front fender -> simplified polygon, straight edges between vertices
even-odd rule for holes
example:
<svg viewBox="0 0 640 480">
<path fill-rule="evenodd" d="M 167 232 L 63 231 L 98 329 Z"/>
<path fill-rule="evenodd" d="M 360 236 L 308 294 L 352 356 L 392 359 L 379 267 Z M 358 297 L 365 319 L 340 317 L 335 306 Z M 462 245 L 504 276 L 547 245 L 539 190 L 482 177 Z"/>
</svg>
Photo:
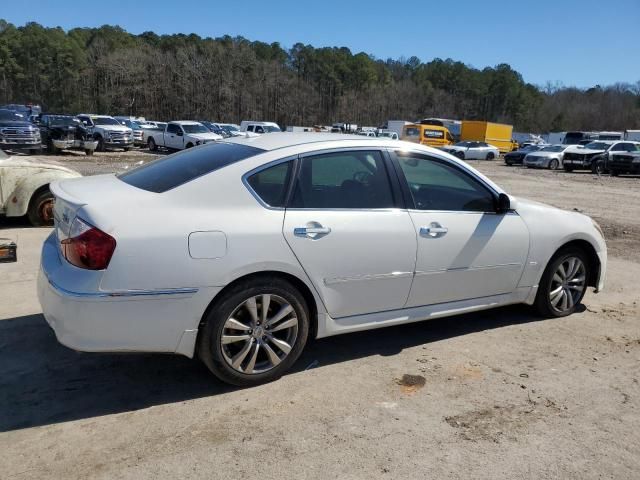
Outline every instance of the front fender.
<svg viewBox="0 0 640 480">
<path fill-rule="evenodd" d="M 29 206 L 30 201 L 34 193 L 41 188 L 47 186 L 53 181 L 70 178 L 75 178 L 81 175 L 68 172 L 64 172 L 43 168 L 36 172 L 20 179 L 16 182 L 12 192 L 7 198 L 6 212 L 6 216 L 22 216 L 26 214 Z"/>
</svg>

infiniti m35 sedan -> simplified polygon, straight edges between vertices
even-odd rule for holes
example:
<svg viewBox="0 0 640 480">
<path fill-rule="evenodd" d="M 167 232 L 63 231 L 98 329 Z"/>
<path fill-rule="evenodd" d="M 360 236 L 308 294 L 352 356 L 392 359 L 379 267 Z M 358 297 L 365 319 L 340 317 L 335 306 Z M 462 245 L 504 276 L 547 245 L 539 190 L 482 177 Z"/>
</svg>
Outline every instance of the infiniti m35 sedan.
<svg viewBox="0 0 640 480">
<path fill-rule="evenodd" d="M 38 292 L 45 318 L 62 344 L 81 351 L 127 351 L 170 352 L 192 357 L 197 355 L 220 380 L 237 385 L 252 385 L 276 379 L 292 366 L 310 338 L 318 338 L 476 311 L 509 304 L 529 304 L 545 317 L 561 317 L 573 313 L 588 288 L 603 289 L 607 257 L 602 231 L 589 217 L 507 195 L 500 187 L 456 157 L 426 146 L 372 137 L 309 133 L 278 133 L 256 137 L 228 139 L 167 156 L 126 172 L 53 182 L 55 228 L 43 246 Z"/>
</svg>

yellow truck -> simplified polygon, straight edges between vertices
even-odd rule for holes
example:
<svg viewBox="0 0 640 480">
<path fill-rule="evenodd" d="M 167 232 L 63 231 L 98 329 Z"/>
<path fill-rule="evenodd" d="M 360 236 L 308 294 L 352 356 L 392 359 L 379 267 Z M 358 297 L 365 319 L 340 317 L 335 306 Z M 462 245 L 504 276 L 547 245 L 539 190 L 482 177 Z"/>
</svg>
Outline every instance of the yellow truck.
<svg viewBox="0 0 640 480">
<path fill-rule="evenodd" d="M 484 121 L 462 121 L 460 139 L 462 141 L 476 141 L 485 142 L 498 148 L 501 153 L 507 153 L 513 150 L 512 136 L 513 130 L 513 126 L 504 124 L 493 123 Z"/>
<path fill-rule="evenodd" d="M 404 126 L 401 137 L 402 140 L 414 142 L 433 147 L 441 147 L 451 145 L 455 142 L 451 134 L 447 128 L 443 126 L 426 124 L 416 124 L 409 124 Z"/>
</svg>

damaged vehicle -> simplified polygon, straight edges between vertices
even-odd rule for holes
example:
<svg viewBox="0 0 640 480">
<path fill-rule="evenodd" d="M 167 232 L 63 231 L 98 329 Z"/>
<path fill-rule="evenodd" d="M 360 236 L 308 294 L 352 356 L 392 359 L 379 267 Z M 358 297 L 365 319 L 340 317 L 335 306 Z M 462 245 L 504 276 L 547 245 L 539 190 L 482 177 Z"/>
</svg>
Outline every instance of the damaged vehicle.
<svg viewBox="0 0 640 480">
<path fill-rule="evenodd" d="M 63 150 L 73 149 L 82 150 L 88 156 L 92 155 L 97 148 L 98 142 L 94 140 L 77 117 L 71 115 L 55 114 L 47 114 L 39 117 L 37 124 L 39 126 L 41 139 L 42 143 L 50 153 L 56 154 Z"/>
<path fill-rule="evenodd" d="M 612 154 L 608 165 L 610 176 L 617 176 L 621 174 L 633 174 L 637 175 L 640 174 L 640 150 L 636 151 L 631 151 L 623 153 L 618 153 Z"/>
<path fill-rule="evenodd" d="M 113 117 L 106 115 L 96 115 L 82 114 L 77 116 L 97 143 L 97 151 L 103 152 L 107 149 L 121 148 L 125 151 L 130 150 L 134 144 L 133 130 L 123 125 Z"/>
<path fill-rule="evenodd" d="M 49 184 L 54 181 L 82 177 L 79 173 L 65 167 L 49 163 L 40 162 L 23 156 L 10 156 L 0 149 L 0 216 L 15 217 L 27 215 L 30 222 L 33 226 L 53 225 L 53 208 L 54 198 L 49 188 Z"/>
<path fill-rule="evenodd" d="M 570 172 L 574 170 L 590 170 L 596 174 L 608 173 L 608 162 L 612 154 L 626 152 L 634 152 L 638 150 L 638 143 L 627 141 L 593 141 L 583 146 L 574 146 L 566 150 L 563 162 L 564 171 Z"/>
</svg>

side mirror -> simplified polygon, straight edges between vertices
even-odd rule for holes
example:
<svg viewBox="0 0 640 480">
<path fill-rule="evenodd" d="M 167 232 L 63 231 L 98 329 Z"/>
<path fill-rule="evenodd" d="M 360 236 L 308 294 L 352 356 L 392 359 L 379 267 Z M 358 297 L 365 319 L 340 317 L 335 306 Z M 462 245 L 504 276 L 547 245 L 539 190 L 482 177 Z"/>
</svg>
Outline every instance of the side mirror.
<svg viewBox="0 0 640 480">
<path fill-rule="evenodd" d="M 504 214 L 511 210 L 513 207 L 511 203 L 510 197 L 504 193 L 500 193 L 497 200 L 496 209 L 496 213 L 500 214 Z"/>
</svg>

